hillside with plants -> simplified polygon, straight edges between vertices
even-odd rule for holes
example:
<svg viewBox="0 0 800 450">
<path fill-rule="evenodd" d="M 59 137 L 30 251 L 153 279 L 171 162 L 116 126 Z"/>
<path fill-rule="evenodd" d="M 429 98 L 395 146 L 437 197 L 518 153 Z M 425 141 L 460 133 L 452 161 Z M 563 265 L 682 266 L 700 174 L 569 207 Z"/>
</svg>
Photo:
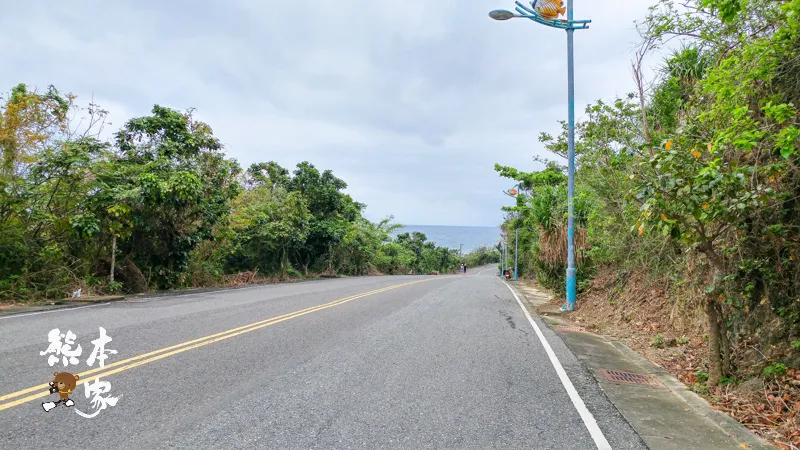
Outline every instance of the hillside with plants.
<svg viewBox="0 0 800 450">
<path fill-rule="evenodd" d="M 573 317 L 598 330 L 638 339 L 640 348 L 718 406 L 783 448 L 800 448 L 800 167 L 800 0 L 661 0 L 638 25 L 643 41 L 632 64 L 638 91 L 622 98 L 596 100 L 576 127 L 576 244 L 579 268 L 579 297 Z M 520 182 L 520 194 L 503 227 L 512 232 L 519 228 L 521 273 L 562 294 L 566 264 L 566 171 L 557 162 L 541 161 L 549 164 L 540 172 L 524 173 L 510 167 L 495 166 L 500 175 Z M 566 125 L 558 136 L 541 134 L 540 141 L 553 155 L 567 156 Z M 652 85 L 642 78 L 644 60 L 658 50 L 669 55 L 654 67 L 659 77 Z"/>
<path fill-rule="evenodd" d="M 75 96 L 63 94 L 52 86 L 42 93 L 19 83 L 0 105 L 0 301 L 9 302 L 63 298 L 81 287 L 85 295 L 144 292 L 149 290 L 238 284 L 307 277 L 321 274 L 340 275 L 455 273 L 460 262 L 457 250 L 438 247 L 422 233 L 390 235 L 398 226 L 389 218 L 374 224 L 362 216 L 365 206 L 344 193 L 348 185 L 328 170 L 321 171 L 309 162 L 301 162 L 291 171 L 273 162 L 256 163 L 244 170 L 228 156 L 210 126 L 195 119 L 191 111 L 181 112 L 156 105 L 149 116 L 130 119 L 106 141 L 107 113 L 95 104 L 79 107 Z M 486 257 L 483 250 L 474 257 Z M 494 262 L 500 256 L 488 254 Z"/>
</svg>

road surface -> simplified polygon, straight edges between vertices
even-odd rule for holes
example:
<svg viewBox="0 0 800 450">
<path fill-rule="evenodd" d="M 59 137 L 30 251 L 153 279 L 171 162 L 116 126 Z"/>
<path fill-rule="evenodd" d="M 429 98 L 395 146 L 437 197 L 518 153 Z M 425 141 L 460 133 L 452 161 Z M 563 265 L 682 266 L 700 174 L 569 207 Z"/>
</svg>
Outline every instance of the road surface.
<svg viewBox="0 0 800 450">
<path fill-rule="evenodd" d="M 478 268 L 465 275 L 344 278 L 122 301 L 104 305 L 0 318 L 0 448 L 445 448 L 591 449 L 610 445 L 613 449 L 645 448 L 639 438 L 600 391 L 596 383 L 554 333 L 535 318 L 531 322 L 513 294 L 492 268 Z M 110 390 L 101 397 L 119 397 L 116 404 L 96 412 L 82 383 L 69 395 L 76 405 L 44 411 L 41 403 L 58 400 L 58 394 L 49 394 L 46 384 L 56 371 L 83 374 L 79 382 L 110 381 Z M 48 331 L 73 332 L 82 349 L 78 365 L 48 364 Z M 100 369 L 97 359 L 91 367 L 86 364 L 102 326 L 113 340 L 104 347 L 113 350 Z M 85 419 L 75 411 L 97 416 Z"/>
</svg>

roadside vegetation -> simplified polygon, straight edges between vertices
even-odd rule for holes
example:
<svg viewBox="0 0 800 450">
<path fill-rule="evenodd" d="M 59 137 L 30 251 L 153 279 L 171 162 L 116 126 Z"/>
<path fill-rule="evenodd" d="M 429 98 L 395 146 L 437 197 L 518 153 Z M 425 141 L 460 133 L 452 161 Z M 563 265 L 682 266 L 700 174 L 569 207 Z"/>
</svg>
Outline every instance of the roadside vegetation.
<svg viewBox="0 0 800 450">
<path fill-rule="evenodd" d="M 599 100 L 590 105 L 576 129 L 576 242 L 580 292 L 575 317 L 605 332 L 629 336 L 694 389 L 782 448 L 800 448 L 800 167 L 800 0 L 661 0 L 638 26 L 643 40 L 632 65 L 638 91 L 621 98 Z M 521 192 L 504 225 L 509 232 L 519 228 L 521 273 L 562 294 L 566 264 L 566 170 L 557 163 L 543 160 L 547 168 L 536 173 L 522 173 L 511 167 L 495 166 L 500 175 L 521 182 Z M 658 79 L 651 85 L 642 79 L 644 57 L 664 48 L 674 49 L 657 65 Z M 557 136 L 542 134 L 540 140 L 554 155 L 567 156 L 566 125 Z"/>
<path fill-rule="evenodd" d="M 81 288 L 84 295 L 143 292 L 147 290 L 242 284 L 326 275 L 343 275 L 448 273 L 458 271 L 459 251 L 438 247 L 421 233 L 390 235 L 398 226 L 389 218 L 374 224 L 362 216 L 365 206 L 344 193 L 348 185 L 328 170 L 320 170 L 309 162 L 301 162 L 291 171 L 273 162 L 256 163 L 244 170 L 228 156 L 210 126 L 195 119 L 191 111 L 181 112 L 156 105 L 149 116 L 130 119 L 108 139 L 107 113 L 94 103 L 80 108 L 76 98 L 51 87 L 41 92 L 19 83 L 2 101 L 0 112 L 0 300 L 7 302 L 62 298 Z M 470 261 L 491 259 L 485 248 L 468 257 Z"/>
</svg>

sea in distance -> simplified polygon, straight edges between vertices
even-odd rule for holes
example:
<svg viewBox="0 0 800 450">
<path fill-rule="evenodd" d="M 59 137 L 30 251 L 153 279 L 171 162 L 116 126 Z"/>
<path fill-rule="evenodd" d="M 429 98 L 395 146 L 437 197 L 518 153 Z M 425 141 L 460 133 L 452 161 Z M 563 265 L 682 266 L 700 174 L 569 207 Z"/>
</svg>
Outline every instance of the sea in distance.
<svg viewBox="0 0 800 450">
<path fill-rule="evenodd" d="M 501 231 L 499 227 L 478 227 L 456 226 L 411 225 L 404 225 L 403 228 L 396 230 L 392 233 L 393 237 L 403 233 L 421 232 L 425 235 L 428 241 L 434 242 L 438 246 L 458 250 L 463 243 L 462 252 L 465 254 L 484 246 L 492 247 L 497 245 L 501 237 Z"/>
</svg>

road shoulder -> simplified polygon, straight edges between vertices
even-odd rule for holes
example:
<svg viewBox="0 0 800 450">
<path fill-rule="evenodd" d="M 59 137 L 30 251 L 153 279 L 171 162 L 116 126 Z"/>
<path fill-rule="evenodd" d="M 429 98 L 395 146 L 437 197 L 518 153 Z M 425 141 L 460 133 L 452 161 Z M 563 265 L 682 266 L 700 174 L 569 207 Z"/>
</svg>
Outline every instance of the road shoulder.
<svg viewBox="0 0 800 450">
<path fill-rule="evenodd" d="M 350 278 L 356 277 L 330 276 L 315 276 L 301 279 L 292 279 L 276 282 L 265 282 L 231 286 L 216 286 L 196 288 L 185 288 L 120 295 L 96 296 L 83 296 L 75 298 L 69 298 L 31 303 L 7 303 L 0 304 L 0 317 L 23 315 L 50 311 L 88 306 L 126 300 L 150 298 L 167 298 L 186 295 L 192 295 L 254 288 L 282 284 L 304 283 L 331 279 Z"/>
<path fill-rule="evenodd" d="M 517 283 L 510 283 L 532 315 L 537 315 L 564 343 L 592 375 L 607 397 L 651 449 L 684 449 L 689 448 L 722 449 L 740 448 L 767 449 L 774 448 L 743 426 L 728 416 L 712 408 L 707 402 L 661 368 L 634 352 L 616 338 L 588 333 L 578 325 L 567 322 L 558 317 L 558 308 L 545 291 Z"/>
</svg>

